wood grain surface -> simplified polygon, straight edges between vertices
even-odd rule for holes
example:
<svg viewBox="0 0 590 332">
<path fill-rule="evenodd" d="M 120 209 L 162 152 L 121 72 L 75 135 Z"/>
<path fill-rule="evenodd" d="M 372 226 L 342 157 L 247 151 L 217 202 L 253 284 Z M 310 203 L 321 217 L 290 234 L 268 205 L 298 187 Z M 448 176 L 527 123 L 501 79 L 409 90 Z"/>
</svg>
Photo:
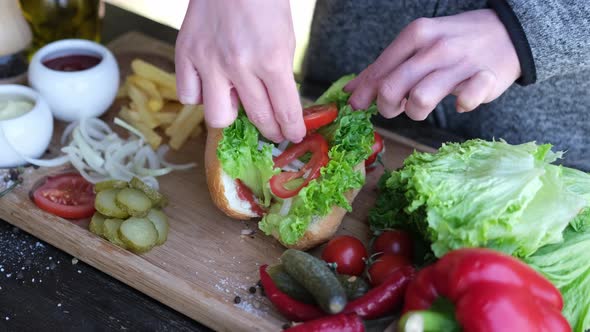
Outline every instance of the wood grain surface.
<svg viewBox="0 0 590 332">
<path fill-rule="evenodd" d="M 167 305 L 216 330 L 233 331 L 278 330 L 285 322 L 260 293 L 250 294 L 248 288 L 256 284 L 258 265 L 275 263 L 283 250 L 278 242 L 258 231 L 251 235 L 242 235 L 242 229 L 257 230 L 256 222 L 241 222 L 228 219 L 213 206 L 207 188 L 203 164 L 205 135 L 190 140 L 179 152 L 170 153 L 166 158 L 174 162 L 197 162 L 197 167 L 187 171 L 178 171 L 160 178 L 161 191 L 170 198 L 170 205 L 164 210 L 170 217 L 171 228 L 167 243 L 145 254 L 137 255 L 121 249 L 92 234 L 86 229 L 87 221 L 71 222 L 46 213 L 36 208 L 29 197 L 30 189 L 44 176 L 65 170 L 61 168 L 41 168 L 30 172 L 21 186 L 0 201 L 0 217 L 39 238 L 57 247 Z M 129 61 L 135 57 L 140 57 L 172 70 L 173 50 L 172 46 L 137 33 L 129 33 L 109 44 L 119 61 L 123 75 L 128 72 Z M 353 204 L 353 212 L 346 216 L 339 233 L 352 234 L 364 240 L 368 240 L 367 214 L 376 199 L 375 185 L 383 170 L 380 168 L 368 174 L 366 185 Z M 389 169 L 400 167 L 405 157 L 415 149 L 428 151 L 432 149 L 386 131 L 380 131 L 386 142 L 385 166 Z M 61 135 L 62 124 L 57 124 L 55 138 Z M 107 119 L 118 109 L 115 103 Z M 237 295 L 241 300 L 239 304 L 233 303 Z"/>
</svg>

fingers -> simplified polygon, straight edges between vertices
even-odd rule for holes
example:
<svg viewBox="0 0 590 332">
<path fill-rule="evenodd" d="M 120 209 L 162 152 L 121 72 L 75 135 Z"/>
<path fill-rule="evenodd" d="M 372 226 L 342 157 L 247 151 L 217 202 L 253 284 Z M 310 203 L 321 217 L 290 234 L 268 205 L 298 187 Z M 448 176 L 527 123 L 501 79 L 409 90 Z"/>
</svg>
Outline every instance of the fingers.
<svg viewBox="0 0 590 332">
<path fill-rule="evenodd" d="M 466 81 L 460 84 L 453 93 L 457 96 L 456 106 L 459 113 L 468 112 L 473 110 L 478 106 L 483 103 L 489 102 L 497 97 L 494 94 L 496 87 L 497 80 L 495 75 L 491 72 L 487 70 L 483 70 L 478 72 Z"/>
<path fill-rule="evenodd" d="M 224 128 L 230 125 L 237 118 L 237 104 L 232 102 L 231 91 L 231 83 L 221 75 L 213 73 L 210 73 L 203 78 L 203 96 L 205 119 L 209 126 L 215 128 Z"/>
<path fill-rule="evenodd" d="M 402 112 L 401 103 L 402 99 L 407 96 L 412 88 L 426 76 L 437 69 L 451 66 L 459 59 L 454 48 L 449 46 L 447 41 L 436 42 L 432 47 L 420 52 L 399 66 L 381 81 L 377 93 L 377 106 L 381 114 L 388 119 L 398 115 Z"/>
<path fill-rule="evenodd" d="M 278 74 L 271 77 L 262 77 L 266 87 L 274 112 L 274 116 L 281 129 L 284 138 L 292 142 L 298 143 L 302 140 L 306 133 L 306 129 L 303 120 L 302 108 L 294 79 L 289 67 L 288 73 Z"/>
<path fill-rule="evenodd" d="M 352 83 L 347 87 L 354 91 L 349 101 L 352 107 L 356 109 L 363 109 L 368 108 L 377 95 L 378 83 L 380 80 L 417 52 L 421 48 L 439 36 L 440 32 L 435 26 L 436 22 L 430 19 L 422 18 L 414 21 L 403 30 L 399 35 L 384 51 L 373 64 L 363 71 L 355 81 L 361 81 Z"/>
<path fill-rule="evenodd" d="M 241 101 L 250 120 L 259 130 L 265 137 L 274 142 L 280 142 L 285 139 L 281 131 L 280 125 L 276 122 L 272 107 L 266 89 L 261 81 L 256 77 L 252 75 L 245 79 L 241 78 L 234 83 Z"/>
<path fill-rule="evenodd" d="M 175 60 L 176 66 L 177 95 L 181 104 L 200 104 L 202 100 L 201 87 L 201 80 L 191 61 L 178 52 Z"/>
<path fill-rule="evenodd" d="M 407 115 L 411 119 L 420 121 L 425 119 L 435 108 L 443 98 L 452 93 L 454 88 L 459 84 L 470 77 L 475 70 L 463 65 L 458 65 L 436 70 L 425 77 L 412 88 L 409 94 L 407 103 L 402 109 Z"/>
</svg>

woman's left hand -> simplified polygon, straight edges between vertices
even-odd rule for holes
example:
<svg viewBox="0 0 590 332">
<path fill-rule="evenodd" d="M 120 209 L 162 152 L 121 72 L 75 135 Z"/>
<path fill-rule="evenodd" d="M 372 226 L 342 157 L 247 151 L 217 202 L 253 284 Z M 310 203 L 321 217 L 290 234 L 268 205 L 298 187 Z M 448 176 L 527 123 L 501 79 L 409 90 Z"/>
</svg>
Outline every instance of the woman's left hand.
<svg viewBox="0 0 590 332">
<path fill-rule="evenodd" d="M 446 17 L 432 18 L 421 18 L 408 25 L 374 62 L 344 88 L 353 94 L 348 102 L 356 109 L 367 109 L 376 97 L 379 111 L 385 118 L 392 118 L 404 112 L 413 120 L 424 120 L 442 99 L 451 93 L 457 96 L 457 112 L 469 112 L 481 104 L 490 102 L 500 96 L 521 74 L 520 64 L 513 44 L 505 28 L 493 10 L 483 9 Z"/>
</svg>

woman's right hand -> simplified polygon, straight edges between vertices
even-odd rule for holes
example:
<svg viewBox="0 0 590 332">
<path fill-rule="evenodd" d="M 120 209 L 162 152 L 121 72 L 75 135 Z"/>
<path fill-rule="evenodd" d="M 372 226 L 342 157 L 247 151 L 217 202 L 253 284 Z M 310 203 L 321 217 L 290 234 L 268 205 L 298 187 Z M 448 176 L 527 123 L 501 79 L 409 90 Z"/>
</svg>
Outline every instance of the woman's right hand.
<svg viewBox="0 0 590 332">
<path fill-rule="evenodd" d="M 176 69 L 178 96 L 183 104 L 204 104 L 206 122 L 211 127 L 222 128 L 231 124 L 237 116 L 238 97 L 244 107 L 249 118 L 265 137 L 275 142 L 279 142 L 286 139 L 293 142 L 298 142 L 306 135 L 301 106 L 292 70 L 295 42 L 289 0 L 191 0 L 176 42 Z"/>
</svg>

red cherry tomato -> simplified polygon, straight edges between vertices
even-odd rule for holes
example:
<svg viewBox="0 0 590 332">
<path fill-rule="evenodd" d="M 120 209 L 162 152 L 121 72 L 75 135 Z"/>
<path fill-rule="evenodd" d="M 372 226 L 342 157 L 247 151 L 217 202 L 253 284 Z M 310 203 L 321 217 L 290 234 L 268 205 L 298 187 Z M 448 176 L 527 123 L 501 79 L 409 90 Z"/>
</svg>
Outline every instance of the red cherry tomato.
<svg viewBox="0 0 590 332">
<path fill-rule="evenodd" d="M 398 269 L 402 267 L 411 265 L 410 260 L 404 256 L 396 255 L 385 254 L 378 257 L 376 261 L 370 266 L 368 270 L 369 280 L 372 286 L 375 287 L 379 285 L 385 281 L 392 274 Z"/>
<path fill-rule="evenodd" d="M 384 151 L 384 142 L 382 137 L 375 131 L 374 134 L 374 143 L 371 148 L 372 149 L 372 153 L 365 161 L 365 167 L 368 168 L 374 165 L 377 160 L 378 156 Z"/>
<path fill-rule="evenodd" d="M 91 217 L 95 210 L 94 205 L 95 195 L 93 191 L 93 185 L 85 180 L 83 177 L 75 173 L 69 173 L 45 178 L 45 182 L 33 192 L 33 200 L 38 207 L 43 210 L 63 218 L 72 219 L 78 219 Z"/>
<path fill-rule="evenodd" d="M 338 109 L 336 103 L 329 103 L 331 104 L 315 105 L 311 106 L 304 109 L 303 112 L 304 123 L 308 131 L 312 131 L 328 124 L 332 122 L 337 118 L 338 114 Z"/>
<path fill-rule="evenodd" d="M 365 265 L 365 261 L 367 257 L 367 252 L 362 242 L 356 238 L 349 236 L 338 236 L 329 241 L 322 254 L 322 259 L 327 262 L 337 264 L 337 272 L 343 274 L 359 276 L 363 272 Z"/>
<path fill-rule="evenodd" d="M 399 255 L 406 257 L 411 260 L 413 256 L 413 243 L 412 239 L 408 233 L 403 231 L 395 230 L 392 230 L 384 232 L 377 237 L 373 244 L 373 252 L 386 254 Z"/>
</svg>

